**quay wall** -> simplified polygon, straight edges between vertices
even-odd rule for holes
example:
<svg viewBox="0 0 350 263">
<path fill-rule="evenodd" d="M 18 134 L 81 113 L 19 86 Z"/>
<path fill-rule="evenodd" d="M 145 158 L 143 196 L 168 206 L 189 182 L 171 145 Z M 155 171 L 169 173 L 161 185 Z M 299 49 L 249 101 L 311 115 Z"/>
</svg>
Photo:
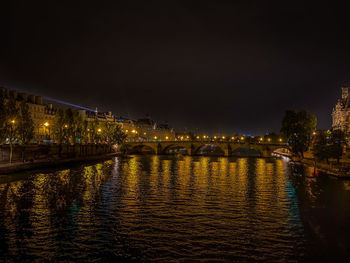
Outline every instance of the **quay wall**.
<svg viewBox="0 0 350 263">
<path fill-rule="evenodd" d="M 31 162 L 40 160 L 61 159 L 80 158 L 85 157 L 102 155 L 114 152 L 111 146 L 106 144 L 88 144 L 84 145 L 78 144 L 74 145 L 64 144 L 57 145 L 57 144 L 47 144 L 43 145 L 14 145 L 13 150 L 12 162 Z M 9 145 L 2 145 L 0 148 L 0 164 L 5 164 L 9 162 L 10 154 L 10 149 Z"/>
</svg>

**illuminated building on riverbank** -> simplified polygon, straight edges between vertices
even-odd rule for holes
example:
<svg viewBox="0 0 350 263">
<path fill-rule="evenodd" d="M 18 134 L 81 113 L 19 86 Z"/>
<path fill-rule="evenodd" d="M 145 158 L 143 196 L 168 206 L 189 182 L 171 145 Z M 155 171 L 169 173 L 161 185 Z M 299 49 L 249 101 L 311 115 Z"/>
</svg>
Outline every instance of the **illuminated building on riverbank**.
<svg viewBox="0 0 350 263">
<path fill-rule="evenodd" d="M 175 132 L 165 124 L 157 124 L 154 120 L 146 119 L 133 120 L 126 118 L 118 117 L 110 112 L 100 112 L 96 110 L 90 110 L 86 108 L 54 100 L 54 104 L 49 100 L 50 103 L 44 101 L 42 96 L 30 95 L 0 87 L 0 92 L 4 93 L 5 100 L 12 96 L 16 101 L 17 105 L 24 101 L 27 105 L 34 125 L 34 142 L 42 142 L 46 139 L 50 139 L 50 133 L 52 125 L 58 109 L 66 109 L 70 108 L 74 111 L 77 111 L 83 119 L 89 122 L 96 121 L 96 119 L 99 123 L 108 122 L 116 123 L 114 125 L 119 125 L 123 131 L 128 137 L 128 139 L 132 141 L 145 140 L 175 140 Z"/>
</svg>

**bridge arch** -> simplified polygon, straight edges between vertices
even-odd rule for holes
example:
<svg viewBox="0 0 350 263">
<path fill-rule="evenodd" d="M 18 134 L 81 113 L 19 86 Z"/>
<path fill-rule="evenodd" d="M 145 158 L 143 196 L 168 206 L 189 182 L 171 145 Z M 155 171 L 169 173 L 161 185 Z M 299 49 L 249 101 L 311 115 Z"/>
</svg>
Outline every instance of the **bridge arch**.
<svg viewBox="0 0 350 263">
<path fill-rule="evenodd" d="M 228 149 L 222 145 L 213 143 L 205 143 L 207 144 L 202 144 L 194 146 L 192 150 L 192 154 L 195 155 L 203 155 L 203 151 L 208 153 L 204 155 L 223 155 L 228 156 Z"/>
<path fill-rule="evenodd" d="M 255 148 L 257 147 L 245 146 L 240 146 L 238 147 L 234 147 L 236 148 L 232 149 L 231 154 L 232 156 L 249 157 L 262 157 L 263 155 L 260 149 Z"/>
<path fill-rule="evenodd" d="M 146 153 L 157 154 L 157 148 L 151 145 L 141 144 L 137 145 L 135 145 L 128 149 L 128 152 L 133 154 L 138 153 Z"/>
<path fill-rule="evenodd" d="M 171 144 L 164 146 L 161 152 L 163 153 L 161 154 L 172 154 L 171 150 L 174 150 L 173 154 L 174 153 L 182 153 L 186 152 L 187 155 L 190 155 L 191 153 L 191 148 L 190 146 L 186 146 L 182 144 L 173 143 L 175 144 Z"/>
</svg>

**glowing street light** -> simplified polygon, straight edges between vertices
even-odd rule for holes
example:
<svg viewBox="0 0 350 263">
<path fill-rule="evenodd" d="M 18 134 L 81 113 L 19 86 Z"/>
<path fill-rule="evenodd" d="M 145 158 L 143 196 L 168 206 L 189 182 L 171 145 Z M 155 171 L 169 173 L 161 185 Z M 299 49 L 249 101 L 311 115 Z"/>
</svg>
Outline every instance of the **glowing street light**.
<svg viewBox="0 0 350 263">
<path fill-rule="evenodd" d="M 12 121 L 11 119 L 11 123 L 14 124 L 15 122 L 14 118 Z"/>
<path fill-rule="evenodd" d="M 170 139 L 167 137 L 169 136 L 164 137 L 166 138 L 166 140 Z"/>
<path fill-rule="evenodd" d="M 279 142 L 282 142 L 282 140 L 283 139 L 279 138 Z"/>
<path fill-rule="evenodd" d="M 157 139 L 157 136 L 154 136 L 154 139 Z"/>
<path fill-rule="evenodd" d="M 222 139 L 225 139 L 225 136 L 222 136 Z"/>
<path fill-rule="evenodd" d="M 65 123 L 64 128 L 68 128 L 68 125 L 66 124 Z"/>
<path fill-rule="evenodd" d="M 45 121 L 44 126 L 48 127 L 50 125 L 48 124 L 50 123 L 46 122 Z"/>
<path fill-rule="evenodd" d="M 270 140 L 272 139 L 268 138 L 268 142 L 272 141 Z"/>
<path fill-rule="evenodd" d="M 103 130 L 100 128 L 99 127 L 98 132 L 101 132 Z"/>
<path fill-rule="evenodd" d="M 240 139 L 243 140 L 244 140 L 244 137 L 242 135 Z"/>
</svg>

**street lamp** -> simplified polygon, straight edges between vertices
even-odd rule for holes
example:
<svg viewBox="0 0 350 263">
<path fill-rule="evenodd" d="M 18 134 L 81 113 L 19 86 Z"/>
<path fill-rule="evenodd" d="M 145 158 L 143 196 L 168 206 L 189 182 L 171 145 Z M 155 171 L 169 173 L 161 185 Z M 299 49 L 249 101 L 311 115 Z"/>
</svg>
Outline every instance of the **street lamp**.
<svg viewBox="0 0 350 263">
<path fill-rule="evenodd" d="M 46 139 L 48 139 L 48 138 L 50 135 L 50 131 L 49 129 L 49 134 L 47 134 L 47 128 L 49 127 L 49 123 L 47 122 L 45 122 L 44 125 L 44 131 Z"/>
</svg>

